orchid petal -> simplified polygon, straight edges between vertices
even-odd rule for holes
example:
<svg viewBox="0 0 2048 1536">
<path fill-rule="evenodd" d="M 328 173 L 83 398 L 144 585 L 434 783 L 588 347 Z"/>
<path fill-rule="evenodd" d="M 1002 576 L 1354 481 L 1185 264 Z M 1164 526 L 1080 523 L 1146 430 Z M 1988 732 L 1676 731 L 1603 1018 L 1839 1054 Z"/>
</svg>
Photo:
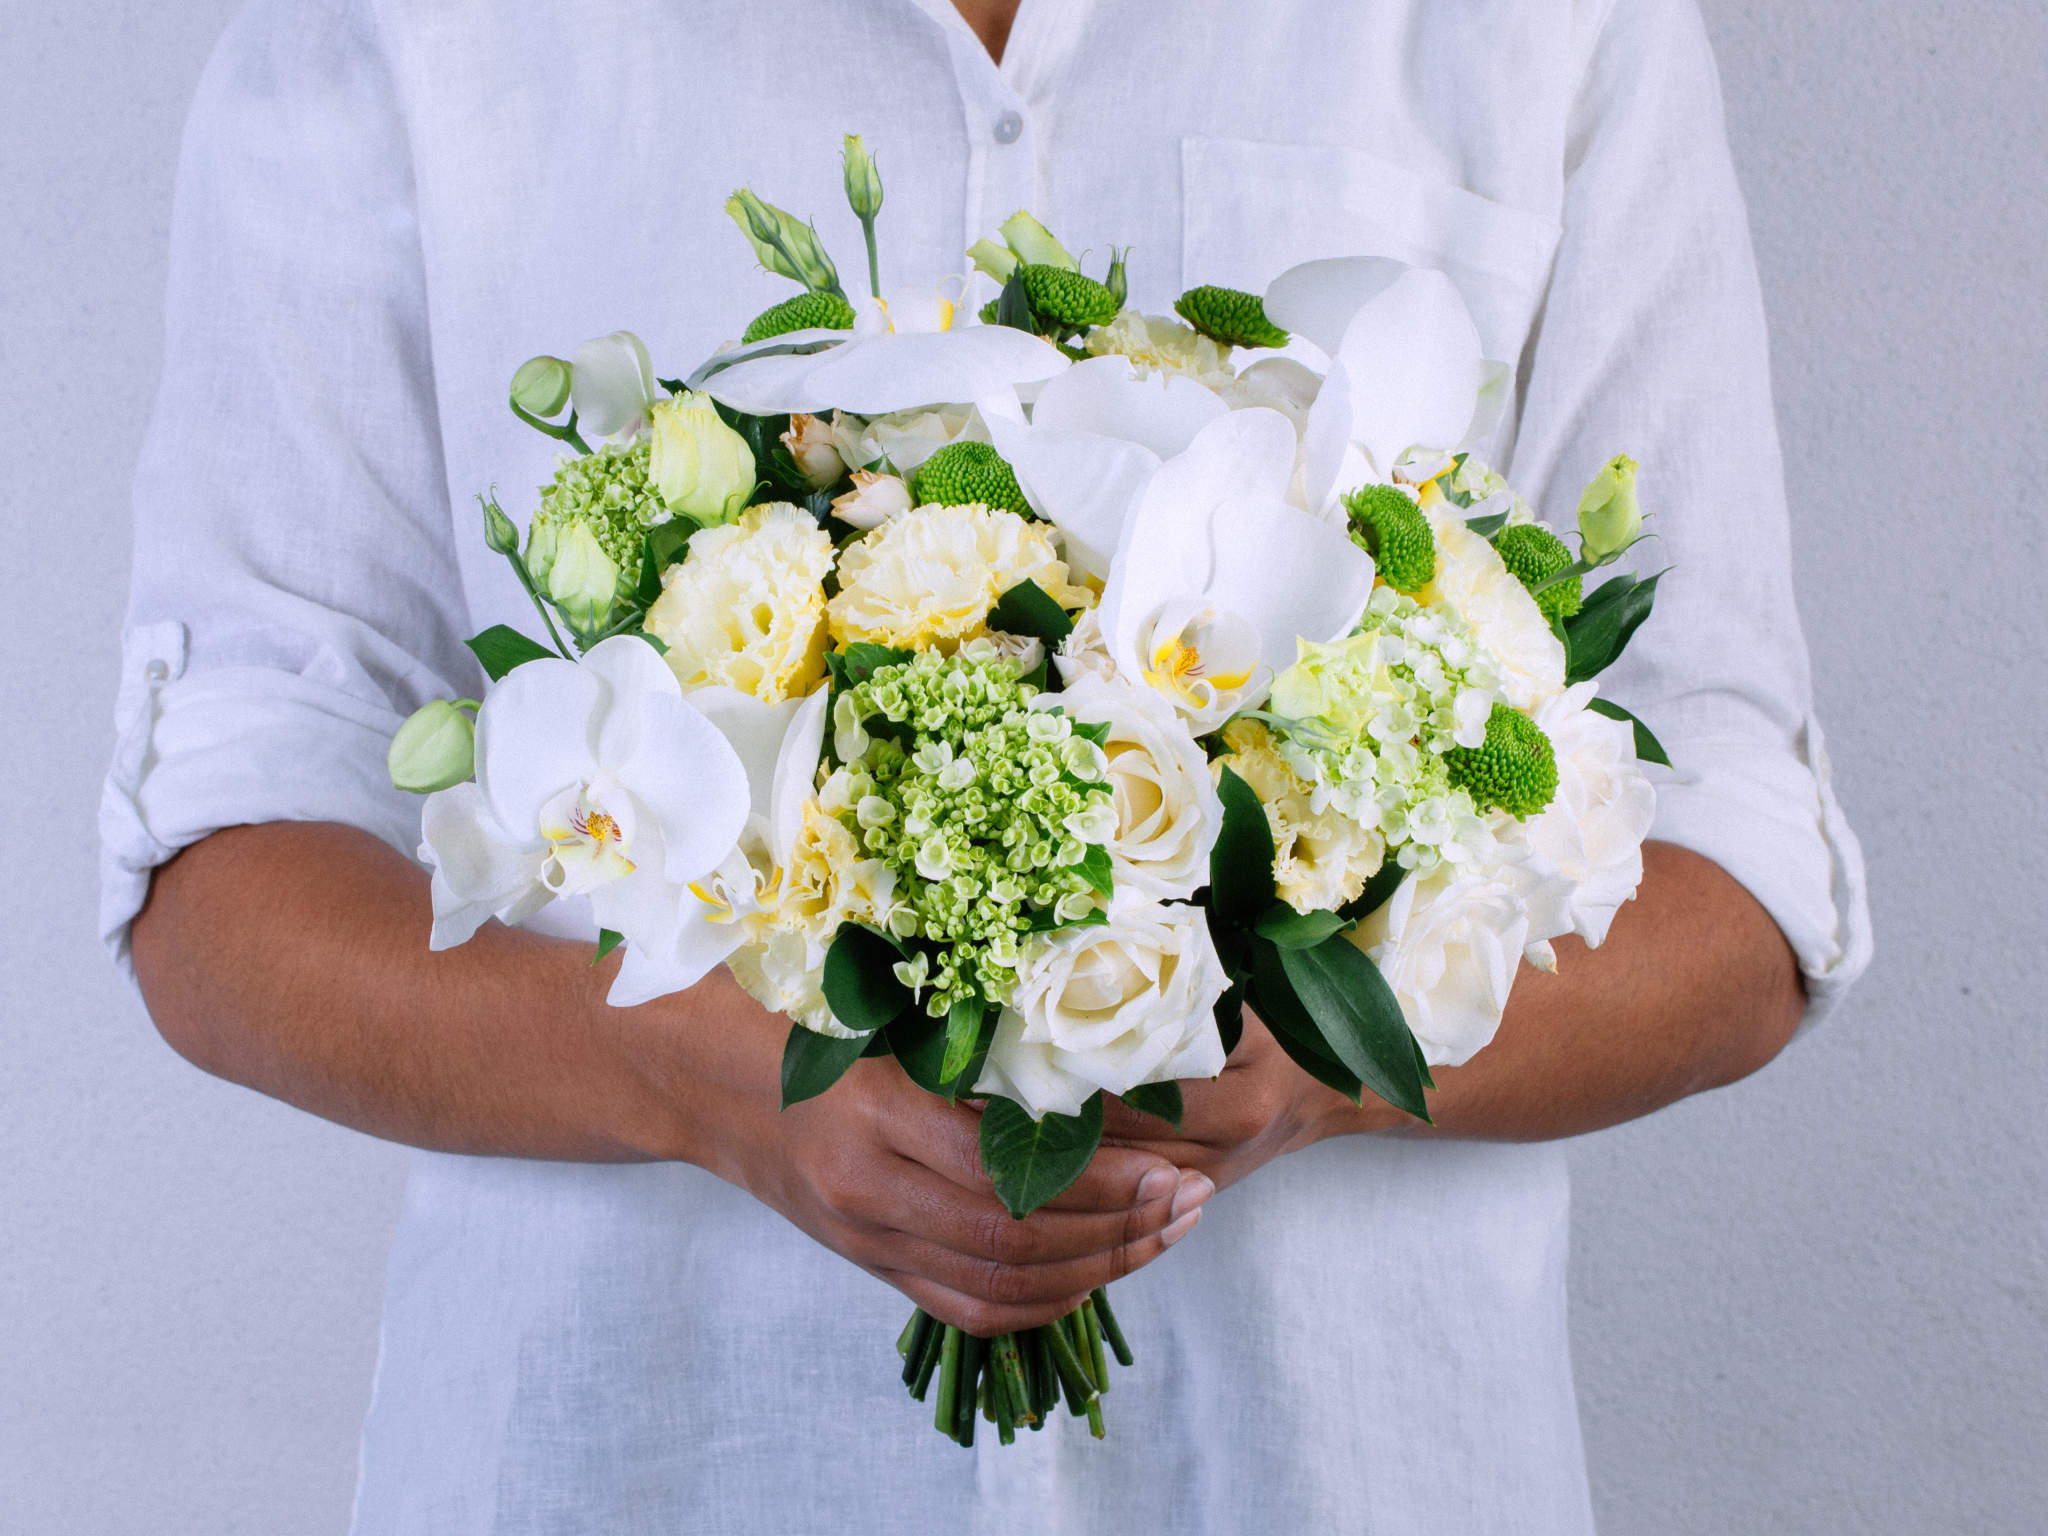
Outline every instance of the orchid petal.
<svg viewBox="0 0 2048 1536">
<path fill-rule="evenodd" d="M 1357 312 L 1409 269 L 1406 264 L 1388 257 L 1361 256 L 1313 260 L 1290 268 L 1273 281 L 1264 295 L 1264 311 L 1274 324 L 1308 339 L 1334 359 L 1337 355 L 1350 322 Z"/>
<path fill-rule="evenodd" d="M 1048 341 L 1005 326 L 973 326 L 951 331 L 860 337 L 816 353 L 756 356 L 733 364 L 706 378 L 705 391 L 731 407 L 754 414 L 839 409 L 870 416 L 943 402 L 968 402 L 1004 387 L 1048 379 L 1071 365 Z"/>
<path fill-rule="evenodd" d="M 464 944 L 484 922 L 501 913 L 526 916 L 553 897 L 538 877 L 547 849 L 537 840 L 517 840 L 494 819 L 477 785 L 466 782 L 429 796 L 423 807 L 421 858 L 433 864 L 432 895 L 434 918 L 429 948 L 438 951 Z"/>
<path fill-rule="evenodd" d="M 778 863 L 786 863 L 803 829 L 805 803 L 816 793 L 817 772 L 821 756 L 831 690 L 821 687 L 803 701 L 790 720 L 774 766 L 769 811 L 772 850 Z"/>
<path fill-rule="evenodd" d="M 1037 428 L 1093 433 L 1141 445 L 1163 460 L 1186 450 L 1204 426 L 1228 412 L 1226 403 L 1213 391 L 1192 379 L 1161 373 L 1149 379 L 1140 377 L 1130 359 L 1112 355 L 1082 361 L 1044 384 L 1033 408 L 1032 423 Z"/>
<path fill-rule="evenodd" d="M 597 756 L 592 726 L 601 709 L 606 686 L 597 675 L 570 661 L 547 658 L 524 663 L 496 683 L 478 711 L 476 734 L 476 782 L 491 814 L 512 837 L 534 838 L 541 809 L 567 788 L 588 783 L 596 772 Z"/>
<path fill-rule="evenodd" d="M 747 693 L 723 685 L 696 689 L 687 694 L 687 702 L 710 722 L 733 748 L 745 772 L 749 793 L 750 814 L 766 822 L 771 815 L 772 798 L 779 752 L 792 720 L 805 701 L 793 698 L 772 706 Z"/>
<path fill-rule="evenodd" d="M 608 1003 L 618 1007 L 634 1006 L 693 986 L 737 948 L 745 933 L 738 923 L 710 921 L 709 908 L 685 887 L 669 883 L 647 871 L 640 871 L 591 892 L 592 911 L 599 924 L 621 934 L 627 943 L 619 974 L 608 994 Z"/>
<path fill-rule="evenodd" d="M 1262 664 L 1276 674 L 1296 661 L 1298 637 L 1323 644 L 1349 634 L 1363 613 L 1375 581 L 1373 559 L 1354 544 L 1344 530 L 1287 504 L 1219 508 L 1212 533 L 1219 569 L 1228 573 L 1225 591 L 1232 607 L 1257 627 Z"/>
<path fill-rule="evenodd" d="M 1335 361 L 1348 375 L 1354 441 L 1361 445 L 1382 477 L 1389 476 L 1398 457 L 1412 447 L 1447 448 L 1461 441 L 1473 420 L 1475 403 L 1484 379 L 1484 363 L 1477 329 L 1454 283 L 1440 271 L 1410 268 L 1361 307 L 1347 327 Z"/>
<path fill-rule="evenodd" d="M 1106 578 L 1129 513 L 1161 460 L 1146 447 L 1089 432 L 1056 431 L 989 418 L 988 425 L 994 445 L 1011 466 L 1034 512 L 1060 529 L 1064 539 L 1064 554 L 1071 570 L 1085 577 Z"/>
<path fill-rule="evenodd" d="M 657 397 L 651 357 L 643 341 L 631 332 L 620 331 L 584 342 L 572 355 L 572 403 L 585 435 L 607 438 L 629 436 L 643 425 Z"/>
</svg>

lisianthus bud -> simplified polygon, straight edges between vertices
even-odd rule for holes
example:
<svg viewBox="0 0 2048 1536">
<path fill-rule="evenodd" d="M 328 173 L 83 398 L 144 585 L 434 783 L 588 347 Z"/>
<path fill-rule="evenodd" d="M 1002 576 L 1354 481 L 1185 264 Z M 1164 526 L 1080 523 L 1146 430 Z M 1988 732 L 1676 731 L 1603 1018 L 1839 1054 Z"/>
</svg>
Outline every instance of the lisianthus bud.
<svg viewBox="0 0 2048 1536">
<path fill-rule="evenodd" d="M 1058 267 L 1079 272 L 1079 263 L 1044 226 L 1027 212 L 1020 209 L 1000 226 L 1000 232 L 1011 250 L 1023 263 Z"/>
<path fill-rule="evenodd" d="M 808 489 L 814 491 L 826 489 L 841 479 L 846 473 L 846 467 L 834 443 L 830 425 L 815 415 L 800 412 L 791 414 L 789 429 L 781 435 L 781 442 L 789 452 Z"/>
<path fill-rule="evenodd" d="M 553 418 L 569 400 L 573 376 L 570 364 L 557 357 L 541 355 L 528 359 L 514 374 L 510 388 L 512 403 L 530 414 L 545 419 Z"/>
<path fill-rule="evenodd" d="M 898 476 L 855 469 L 851 474 L 855 489 L 838 497 L 832 503 L 834 515 L 855 528 L 871 530 L 893 517 L 909 511 L 913 503 L 908 485 Z"/>
<path fill-rule="evenodd" d="M 559 529 L 554 543 L 553 558 L 545 580 L 548 597 L 579 635 L 589 636 L 601 632 L 609 620 L 617 594 L 621 569 L 587 523 L 573 522 Z"/>
<path fill-rule="evenodd" d="M 845 135 L 843 147 L 843 166 L 846 195 L 853 212 L 861 219 L 873 219 L 883 204 L 883 187 L 875 161 L 865 148 L 861 135 Z"/>
<path fill-rule="evenodd" d="M 1640 536 L 1642 519 L 1636 489 L 1637 463 L 1624 454 L 1605 464 L 1587 485 L 1578 505 L 1578 525 L 1581 537 L 1580 557 L 1587 565 L 1604 565 L 1620 557 Z"/>
<path fill-rule="evenodd" d="M 666 506 L 708 527 L 729 522 L 748 504 L 757 482 L 755 456 L 744 438 L 718 416 L 708 395 L 687 392 L 661 402 L 654 410 L 650 473 Z"/>
<path fill-rule="evenodd" d="M 742 188 L 733 193 L 724 206 L 753 247 L 764 269 L 798 281 L 814 291 L 841 291 L 836 268 L 824 250 L 815 230 L 789 213 L 758 198 L 750 189 Z"/>
<path fill-rule="evenodd" d="M 974 243 L 966 253 L 975 267 L 999 284 L 1006 283 L 1020 260 L 1009 248 L 985 237 Z"/>
<path fill-rule="evenodd" d="M 437 699 L 413 713 L 394 736 L 387 757 L 388 772 L 394 787 L 415 794 L 433 793 L 469 779 L 474 771 L 474 725 L 471 716 L 455 702 Z"/>
<path fill-rule="evenodd" d="M 492 498 L 480 498 L 485 516 L 487 545 L 495 553 L 510 555 L 518 551 L 519 538 L 517 527 Z"/>
<path fill-rule="evenodd" d="M 1111 262 L 1104 284 L 1111 294 L 1120 310 L 1128 298 L 1128 280 L 1126 265 L 1130 252 L 1128 247 L 1120 250 L 1112 246 Z"/>
</svg>

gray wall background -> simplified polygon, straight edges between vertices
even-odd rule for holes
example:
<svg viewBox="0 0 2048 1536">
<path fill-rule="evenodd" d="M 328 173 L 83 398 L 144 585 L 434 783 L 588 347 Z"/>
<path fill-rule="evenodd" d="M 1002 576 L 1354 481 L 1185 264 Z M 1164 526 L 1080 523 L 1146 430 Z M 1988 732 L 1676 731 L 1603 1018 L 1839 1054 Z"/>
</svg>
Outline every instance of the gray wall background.
<svg viewBox="0 0 2048 1536">
<path fill-rule="evenodd" d="M 2044 712 L 2043 485 L 2048 482 L 2047 8 L 1979 0 L 1906 7 L 1706 0 L 1772 314 L 1803 608 L 1843 798 L 1868 850 L 1880 957 L 1853 1002 L 1759 1078 L 1578 1145 L 1575 1336 L 1596 1500 L 1609 1533 L 2036 1533 L 2048 1522 L 2047 1032 L 2034 971 L 2043 948 Z M 0 1532 L 30 1536 L 342 1531 L 403 1154 L 202 1076 L 169 1053 L 102 959 L 93 936 L 96 785 L 108 752 L 132 465 L 158 366 L 162 268 L 177 133 L 198 72 L 234 0 L 81 0 L 63 7 L 6 0 L 0 18 L 0 373 L 6 386 L 0 760 L 13 814 L 0 925 Z"/>
</svg>

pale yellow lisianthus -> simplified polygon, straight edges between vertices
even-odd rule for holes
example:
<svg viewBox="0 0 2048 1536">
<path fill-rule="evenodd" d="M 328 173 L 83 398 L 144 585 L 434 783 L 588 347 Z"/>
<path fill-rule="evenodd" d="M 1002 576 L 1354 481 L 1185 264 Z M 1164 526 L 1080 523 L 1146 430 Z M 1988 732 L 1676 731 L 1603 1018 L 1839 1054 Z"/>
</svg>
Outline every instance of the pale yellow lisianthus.
<svg viewBox="0 0 2048 1536">
<path fill-rule="evenodd" d="M 840 590 L 827 609 L 832 640 L 843 644 L 866 641 L 904 649 L 949 651 L 987 631 L 987 615 L 1003 592 L 1028 579 L 1066 608 L 1090 602 L 1088 589 L 1070 584 L 1068 569 L 1055 550 L 1048 526 L 978 504 L 947 506 L 927 504 L 893 518 L 844 550 L 839 563 Z"/>
<path fill-rule="evenodd" d="M 815 1032 L 844 1038 L 852 1033 L 834 1018 L 822 992 L 823 961 L 840 926 L 848 920 L 883 926 L 894 903 L 894 875 L 882 861 L 863 857 L 853 831 L 813 800 L 805 804 L 803 828 L 783 868 L 775 872 L 761 898 L 760 909 L 742 918 L 747 936 L 727 962 L 734 977 L 762 1005 Z"/>
<path fill-rule="evenodd" d="M 1226 726 L 1222 735 L 1231 752 L 1218 761 L 1235 771 L 1256 794 L 1266 812 L 1275 847 L 1275 881 L 1278 897 L 1299 913 L 1335 909 L 1357 897 L 1384 862 L 1385 842 L 1379 830 L 1367 829 L 1332 806 L 1315 811 L 1312 790 L 1278 754 L 1267 726 L 1254 720 L 1238 719 Z"/>
<path fill-rule="evenodd" d="M 663 592 L 648 611 L 645 628 L 668 647 L 666 660 L 686 690 L 709 685 L 730 686 L 772 705 L 807 692 L 823 677 L 825 596 L 822 583 L 832 564 L 833 543 L 810 514 L 788 503 L 769 503 L 749 508 L 736 523 L 699 531 L 692 537 L 686 559 L 663 572 Z"/>
<path fill-rule="evenodd" d="M 1091 331 L 1084 344 L 1091 356 L 1117 355 L 1125 357 L 1137 367 L 1140 377 L 1148 377 L 1155 372 L 1187 377 L 1217 389 L 1227 384 L 1236 376 L 1229 360 L 1231 348 L 1174 319 L 1147 315 L 1126 308 L 1107 324 Z"/>
</svg>

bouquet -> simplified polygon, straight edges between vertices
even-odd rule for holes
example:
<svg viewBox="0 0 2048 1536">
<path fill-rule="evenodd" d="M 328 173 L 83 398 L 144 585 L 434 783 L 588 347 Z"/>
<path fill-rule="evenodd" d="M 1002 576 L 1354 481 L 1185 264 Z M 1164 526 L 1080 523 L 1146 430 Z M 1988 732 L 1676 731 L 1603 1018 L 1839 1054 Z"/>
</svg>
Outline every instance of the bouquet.
<svg viewBox="0 0 2048 1536">
<path fill-rule="evenodd" d="M 813 226 L 742 189 L 726 205 L 765 268 L 802 286 L 684 379 L 658 378 L 645 344 L 623 331 L 517 369 L 511 409 L 566 449 L 524 532 L 487 496 L 484 532 L 532 599 L 546 640 L 497 625 L 469 642 L 493 684 L 484 699 L 431 702 L 392 741 L 393 782 L 421 794 L 437 950 L 571 896 L 589 899 L 600 957 L 624 948 L 609 1001 L 624 1007 L 690 986 L 719 964 L 791 1025 L 781 1069 L 784 1107 L 824 1092 L 861 1056 L 888 1056 L 932 1094 L 982 1098 L 981 1157 L 1001 1200 L 1019 1219 L 1072 1184 L 1098 1147 L 1105 1095 L 1178 1126 L 1181 1081 L 1219 1074 L 1251 1007 L 1300 1069 L 1356 1101 L 1366 1090 L 1425 1120 L 1434 1066 L 1461 1064 L 1493 1038 L 1520 962 L 1555 968 L 1552 940 L 1573 932 L 1595 946 L 1638 883 L 1654 796 L 1636 760 L 1665 761 L 1652 735 L 1595 684 L 1649 613 L 1658 578 L 1585 581 L 1640 537 L 1634 463 L 1616 457 L 1581 498 L 1576 552 L 1477 456 L 1505 392 L 1455 287 L 1443 274 L 1373 258 L 1315 261 L 1278 275 L 1264 295 L 1197 286 L 1164 318 L 1128 309 L 1125 252 L 1098 279 L 1025 212 L 968 252 L 975 273 L 883 292 L 873 240 L 882 180 L 859 138 L 845 141 L 846 192 L 867 238 L 869 292 L 851 299 Z M 897 1342 L 904 1382 L 950 1437 L 971 1444 L 979 1416 L 1007 1442 L 1066 1405 L 1100 1436 L 1108 1357 L 1133 1358 L 1105 1293 L 1053 1325 L 983 1341 L 917 1311 Z"/>
</svg>

